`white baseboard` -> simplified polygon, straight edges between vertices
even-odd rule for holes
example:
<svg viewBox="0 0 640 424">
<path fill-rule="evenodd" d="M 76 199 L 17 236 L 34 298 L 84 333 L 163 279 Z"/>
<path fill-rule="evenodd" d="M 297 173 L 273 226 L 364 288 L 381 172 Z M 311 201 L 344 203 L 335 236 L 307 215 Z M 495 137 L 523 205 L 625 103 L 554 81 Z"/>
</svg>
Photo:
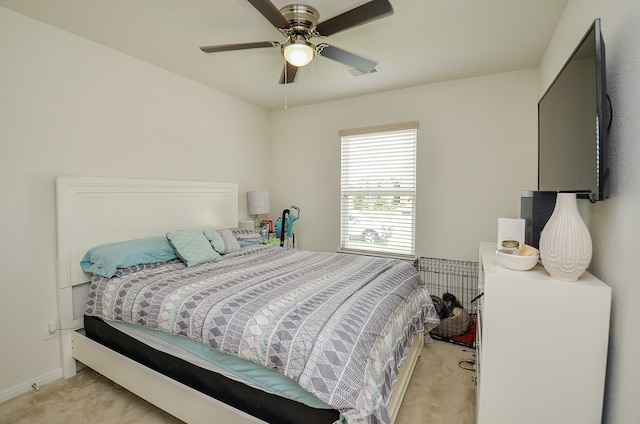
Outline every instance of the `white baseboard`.
<svg viewBox="0 0 640 424">
<path fill-rule="evenodd" d="M 47 373 L 4 390 L 0 392 L 0 403 L 7 401 L 35 389 L 31 386 L 35 383 L 36 387 L 40 387 L 63 378 L 62 368 L 57 368 Z"/>
</svg>

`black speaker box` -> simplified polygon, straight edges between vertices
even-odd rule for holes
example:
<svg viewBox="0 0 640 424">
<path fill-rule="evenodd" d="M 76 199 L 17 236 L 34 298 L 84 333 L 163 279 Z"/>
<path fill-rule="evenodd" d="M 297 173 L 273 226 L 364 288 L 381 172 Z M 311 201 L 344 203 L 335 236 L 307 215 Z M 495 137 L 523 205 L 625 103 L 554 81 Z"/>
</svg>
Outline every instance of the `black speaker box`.
<svg viewBox="0 0 640 424">
<path fill-rule="evenodd" d="M 536 248 L 539 248 L 540 233 L 554 210 L 557 194 L 556 192 L 538 191 L 522 191 L 521 196 L 521 216 L 525 221 L 525 243 Z"/>
</svg>

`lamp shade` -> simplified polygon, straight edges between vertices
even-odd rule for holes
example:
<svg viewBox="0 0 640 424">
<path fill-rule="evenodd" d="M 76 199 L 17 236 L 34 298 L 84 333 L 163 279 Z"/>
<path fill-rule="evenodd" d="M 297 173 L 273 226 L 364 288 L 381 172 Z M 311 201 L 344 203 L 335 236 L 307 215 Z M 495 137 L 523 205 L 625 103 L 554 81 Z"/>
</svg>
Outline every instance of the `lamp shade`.
<svg viewBox="0 0 640 424">
<path fill-rule="evenodd" d="M 270 212 L 270 208 L 269 193 L 267 190 L 261 190 L 259 191 L 253 191 L 247 192 L 247 196 L 248 214 L 253 215 L 266 214 Z"/>
</svg>

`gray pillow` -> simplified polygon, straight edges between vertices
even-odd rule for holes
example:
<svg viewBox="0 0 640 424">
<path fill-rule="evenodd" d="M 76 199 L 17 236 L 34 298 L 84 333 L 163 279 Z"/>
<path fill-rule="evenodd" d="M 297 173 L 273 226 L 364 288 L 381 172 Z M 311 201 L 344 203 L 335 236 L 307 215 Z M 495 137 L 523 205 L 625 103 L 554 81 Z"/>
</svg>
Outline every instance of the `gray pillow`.
<svg viewBox="0 0 640 424">
<path fill-rule="evenodd" d="M 221 255 L 223 255 L 241 250 L 241 247 L 234 235 L 231 229 L 224 229 L 222 230 L 208 230 L 204 232 L 204 237 L 208 240 L 215 251 Z"/>
</svg>

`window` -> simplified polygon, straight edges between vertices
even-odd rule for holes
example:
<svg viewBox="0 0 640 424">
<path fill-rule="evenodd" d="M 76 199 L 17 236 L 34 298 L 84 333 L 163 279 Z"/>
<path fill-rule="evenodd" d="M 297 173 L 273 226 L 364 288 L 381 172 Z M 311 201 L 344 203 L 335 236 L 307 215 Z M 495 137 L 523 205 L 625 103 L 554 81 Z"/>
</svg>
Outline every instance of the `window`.
<svg viewBox="0 0 640 424">
<path fill-rule="evenodd" d="M 353 130 L 340 131 L 341 143 L 341 250 L 386 255 L 413 257 L 415 253 L 415 218 L 417 122 Z"/>
</svg>

